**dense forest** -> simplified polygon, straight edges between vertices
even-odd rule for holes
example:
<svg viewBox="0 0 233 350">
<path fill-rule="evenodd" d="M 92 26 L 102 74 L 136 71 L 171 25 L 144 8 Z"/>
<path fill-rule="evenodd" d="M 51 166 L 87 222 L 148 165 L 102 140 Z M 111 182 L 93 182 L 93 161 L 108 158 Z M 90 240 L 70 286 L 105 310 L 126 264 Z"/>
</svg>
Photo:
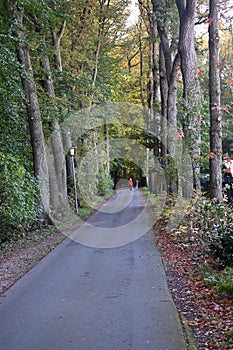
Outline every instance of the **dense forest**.
<svg viewBox="0 0 233 350">
<path fill-rule="evenodd" d="M 232 89 L 233 85 L 232 66 L 233 45 L 232 34 L 232 4 L 230 0 L 215 1 L 179 0 L 173 1 L 141 0 L 132 4 L 127 0 L 72 1 L 12 0 L 1 0 L 1 46 L 0 87 L 1 91 L 0 164 L 0 222 L 1 239 L 5 240 L 11 234 L 37 223 L 44 224 L 65 218 L 68 205 L 74 214 L 74 198 L 77 194 L 77 207 L 81 208 L 92 205 L 104 196 L 109 196 L 113 187 L 120 186 L 129 178 L 138 179 L 141 187 L 147 186 L 150 192 L 157 196 L 167 193 L 174 196 L 177 210 L 184 203 L 189 203 L 192 196 L 201 195 L 201 189 L 217 205 L 230 204 L 232 197 L 231 181 L 233 144 L 232 135 Z M 73 180 L 73 164 L 77 182 L 77 193 Z M 129 16 L 133 9 L 138 13 L 136 17 Z M 74 159 L 69 153 L 72 147 L 75 151 Z M 180 213 L 176 211 L 176 223 L 180 220 Z"/>
</svg>

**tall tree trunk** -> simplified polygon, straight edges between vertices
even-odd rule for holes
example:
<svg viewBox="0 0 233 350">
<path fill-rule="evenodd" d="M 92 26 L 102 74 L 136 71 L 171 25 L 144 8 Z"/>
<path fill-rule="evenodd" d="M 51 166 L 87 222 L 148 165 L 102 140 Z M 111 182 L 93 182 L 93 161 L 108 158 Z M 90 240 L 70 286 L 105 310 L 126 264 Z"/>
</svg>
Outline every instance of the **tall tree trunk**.
<svg viewBox="0 0 233 350">
<path fill-rule="evenodd" d="M 168 152 L 173 156 L 177 155 L 176 154 L 177 148 L 177 75 L 180 62 L 180 57 L 178 52 L 174 60 L 171 73 L 169 79 L 168 90 L 167 115 L 167 136 L 168 134 L 167 142 Z"/>
<path fill-rule="evenodd" d="M 98 71 L 99 60 L 101 47 L 102 41 L 103 38 L 105 33 L 106 18 L 106 13 L 105 13 L 109 8 L 110 4 L 110 0 L 100 0 L 100 12 L 99 25 L 98 36 L 95 54 L 95 59 L 93 71 L 92 84 L 93 89 L 95 88 Z M 91 98 L 91 104 L 94 96 L 94 93 L 93 91 Z"/>
<path fill-rule="evenodd" d="M 73 179 L 72 164 L 72 160 L 70 154 L 69 156 L 69 151 L 72 146 L 71 133 L 69 130 L 62 130 L 62 136 L 64 148 L 66 161 L 66 166 L 67 180 L 68 192 L 73 183 Z"/>
<path fill-rule="evenodd" d="M 72 148 L 72 143 L 70 134 L 70 130 L 61 130 L 58 124 L 55 120 L 52 126 L 55 131 L 54 136 L 54 140 L 51 140 L 53 145 L 54 155 L 56 170 L 58 174 L 59 191 L 63 194 L 63 198 L 67 196 L 67 186 L 69 187 L 72 182 L 72 173 L 73 175 L 71 157 L 67 154 L 71 146 Z M 60 44 L 66 28 L 66 21 L 64 21 L 60 27 L 59 31 L 52 27 L 51 30 L 52 38 L 52 42 L 55 49 L 54 61 L 56 70 L 61 73 L 63 69 L 62 65 L 61 52 Z M 55 96 L 54 88 L 52 83 L 52 86 L 49 80 L 50 86 L 51 96 Z"/>
<path fill-rule="evenodd" d="M 168 185 L 170 193 L 176 193 L 180 190 L 178 186 L 179 169 L 177 169 L 177 156 L 179 156 L 178 148 L 177 129 L 177 76 L 180 60 L 179 53 L 177 53 L 174 60 L 169 80 L 168 87 L 167 115 L 167 148 L 169 156 L 168 163 L 170 166 L 170 171 L 172 170 L 172 175 Z M 173 166 L 173 171 L 172 168 Z"/>
<path fill-rule="evenodd" d="M 41 201 L 42 215 L 45 220 L 50 216 L 50 205 L 49 176 L 45 142 L 44 137 L 40 110 L 37 95 L 36 83 L 35 83 L 30 56 L 23 29 L 23 12 L 22 8 L 18 8 L 17 4 L 6 0 L 4 4 L 5 6 L 10 20 L 13 24 L 12 29 L 12 34 L 16 39 L 16 49 L 18 61 L 21 65 L 21 77 L 23 88 L 25 94 L 30 133 L 33 156 L 34 173 L 40 184 Z"/>
<path fill-rule="evenodd" d="M 55 120 L 51 122 L 52 129 L 53 131 L 51 137 L 51 144 L 54 160 L 54 164 L 56 175 L 58 190 L 61 195 L 65 198 L 67 197 L 67 184 L 66 167 L 66 163 L 61 134 L 60 127 L 58 121 Z M 42 65 L 47 73 L 46 79 L 43 80 L 43 83 L 45 90 L 51 98 L 55 98 L 55 94 L 50 66 L 49 59 L 46 53 L 45 53 L 42 59 Z M 56 209 L 57 207 L 57 198 L 56 200 L 57 194 L 55 193 L 51 194 L 51 200 L 54 196 L 55 201 L 53 201 L 53 208 Z"/>
<path fill-rule="evenodd" d="M 145 37 L 142 37 L 142 33 L 147 32 L 149 38 L 148 51 L 148 60 L 147 83 L 147 106 L 150 112 L 149 112 L 152 118 L 151 122 L 153 125 L 153 113 L 155 110 L 156 104 L 159 100 L 159 75 L 157 65 L 159 49 L 158 43 L 156 39 L 157 35 L 157 26 L 155 16 L 153 15 L 153 11 L 151 11 L 152 5 L 150 0 L 145 1 L 139 0 L 140 19 L 138 26 L 139 47 L 140 59 L 139 63 L 140 65 L 140 81 L 141 99 L 144 106 L 145 103 L 144 92 L 143 75 L 144 71 L 143 66 L 144 66 L 143 57 L 145 56 L 143 44 Z M 157 129 L 156 127 L 153 129 Z M 144 26 L 141 25 L 144 24 Z"/>
<path fill-rule="evenodd" d="M 209 29 L 209 91 L 210 113 L 210 197 L 217 200 L 218 202 L 222 202 L 222 118 L 221 113 L 220 90 L 219 61 L 219 44 L 218 21 L 218 0 L 210 0 L 209 5 L 210 5 L 209 22 L 210 20 Z"/>
<path fill-rule="evenodd" d="M 157 36 L 157 31 L 155 18 L 151 14 L 148 7 L 147 15 L 150 25 L 148 30 L 148 34 L 150 38 L 150 43 L 148 55 L 148 66 L 147 89 L 147 104 L 149 112 L 149 129 L 153 132 L 158 136 L 160 133 L 160 126 L 158 122 L 158 107 L 160 99 L 159 90 L 159 75 L 158 68 L 157 64 L 159 56 L 159 45 L 155 39 Z M 159 157 L 159 138 L 157 138 L 157 142 L 155 148 L 155 155 Z"/>
<path fill-rule="evenodd" d="M 198 104 L 200 100 L 200 90 L 197 71 L 197 60 L 195 48 L 195 36 L 194 29 L 196 9 L 197 0 L 176 0 L 180 21 L 179 46 L 179 51 L 181 59 L 181 68 L 183 80 L 183 96 L 190 109 L 190 106 L 194 111 L 188 112 L 183 122 L 184 124 L 184 130 L 185 142 L 189 147 L 192 155 L 193 171 L 193 179 L 194 187 L 198 190 L 200 190 L 200 182 L 199 178 L 200 170 L 198 162 L 200 155 L 200 116 L 196 111 L 198 109 Z"/>
<path fill-rule="evenodd" d="M 183 93 L 184 97 L 188 102 L 192 102 L 191 99 L 195 95 L 199 98 L 199 87 L 197 79 L 197 61 L 195 48 L 194 31 L 194 27 L 196 10 L 196 6 L 197 0 L 188 0 L 190 1 L 182 0 L 176 0 L 180 21 L 179 46 L 179 51 L 181 55 L 181 67 L 183 78 L 183 86 L 184 84 Z"/>
<path fill-rule="evenodd" d="M 144 92 L 143 75 L 143 54 L 142 37 L 142 22 L 140 22 L 138 26 L 138 35 L 139 53 L 140 60 L 139 63 L 139 70 L 140 88 L 140 94 L 142 106 L 146 106 L 146 104 L 144 96 Z"/>
<path fill-rule="evenodd" d="M 160 85 L 161 105 L 161 155 L 164 159 L 165 158 L 167 154 L 167 118 L 168 114 L 167 110 L 168 94 L 168 83 L 166 74 L 166 70 L 164 54 L 163 51 L 161 43 L 160 45 L 160 56 L 159 61 L 160 81 Z"/>
<path fill-rule="evenodd" d="M 93 90 L 90 97 L 90 108 L 92 104 L 94 97 L 94 91 L 96 84 L 98 72 L 99 63 L 101 50 L 102 41 L 104 37 L 105 33 L 106 19 L 107 19 L 106 12 L 109 9 L 110 5 L 110 0 L 101 0 L 99 1 L 100 9 L 99 24 L 97 40 L 95 53 L 95 57 L 93 70 L 92 79 L 92 88 Z M 98 176 L 101 165 L 99 162 L 99 156 L 101 152 L 101 151 L 98 147 L 98 130 L 97 130 L 93 132 L 93 151 L 96 155 L 96 167 L 95 171 L 96 179 L 96 183 L 98 183 Z"/>
<path fill-rule="evenodd" d="M 107 175 L 110 175 L 110 147 L 109 130 L 109 126 L 107 121 L 106 120 L 104 125 L 105 139 L 105 143 L 106 157 L 106 161 L 107 161 L 106 165 L 106 169 Z"/>
<path fill-rule="evenodd" d="M 180 62 L 180 57 L 178 53 L 173 57 L 171 44 L 168 33 L 167 34 L 166 22 L 160 20 L 164 17 L 165 9 L 163 4 L 157 0 L 152 0 L 153 9 L 154 15 L 157 19 L 157 28 L 160 39 L 161 44 L 160 45 L 160 81 L 161 101 L 162 109 L 161 107 L 162 120 L 161 127 L 162 125 L 161 135 L 162 133 L 163 153 L 164 157 L 168 152 L 173 158 L 176 154 L 177 142 L 177 105 L 177 75 L 178 69 Z"/>
</svg>

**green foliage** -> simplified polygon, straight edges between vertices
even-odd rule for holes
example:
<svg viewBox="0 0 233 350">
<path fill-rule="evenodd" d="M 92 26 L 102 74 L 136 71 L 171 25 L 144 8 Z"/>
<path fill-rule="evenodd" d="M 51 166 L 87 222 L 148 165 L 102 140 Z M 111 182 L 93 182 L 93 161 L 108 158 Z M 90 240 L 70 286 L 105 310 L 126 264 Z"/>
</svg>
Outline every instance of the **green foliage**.
<svg viewBox="0 0 233 350">
<path fill-rule="evenodd" d="M 113 190 L 114 183 L 110 175 L 108 175 L 103 171 L 101 171 L 98 176 L 98 191 L 99 195 L 103 196 L 107 196 L 107 195 L 111 194 L 112 188 Z"/>
<path fill-rule="evenodd" d="M 167 156 L 162 159 L 164 165 L 165 163 L 166 165 L 166 166 L 164 170 L 164 175 L 167 177 L 168 181 L 173 182 L 177 182 L 178 180 L 178 176 L 175 162 L 173 158 L 174 157 L 169 154 Z"/>
<path fill-rule="evenodd" d="M 110 176 L 106 173 L 106 169 L 107 165 L 105 147 L 104 135 L 103 134 L 104 130 L 100 128 L 97 132 L 90 131 L 90 132 L 78 140 L 77 147 L 78 145 L 78 166 L 77 173 L 78 191 L 78 195 L 81 206 L 86 205 L 85 202 L 89 203 L 95 200 L 96 196 L 106 196 L 110 195 L 113 187 L 113 181 Z"/>
<path fill-rule="evenodd" d="M 10 32 L 10 25 L 6 17 L 6 13 L 3 5 L 1 2 L 0 7 L 2 14 L 0 21 L 0 48 L 1 46 L 0 55 L 0 59 L 1 63 L 0 68 L 0 94 L 1 98 L 0 109 L 0 151 L 4 153 L 8 153 L 10 149 L 17 157 L 24 158 L 25 156 L 25 162 L 31 162 L 32 158 L 28 148 L 29 142 L 29 133 L 27 127 L 27 123 L 25 103 L 25 98 L 22 87 L 21 79 L 20 77 L 21 67 L 17 59 L 15 48 L 16 41 Z"/>
<path fill-rule="evenodd" d="M 228 294 L 233 296 L 233 281 L 231 280 L 227 281 L 224 281 L 220 283 L 218 287 L 218 291 L 221 293 Z M 231 277 L 232 279 L 232 276 Z"/>
<path fill-rule="evenodd" d="M 4 240 L 6 236 L 12 231 L 24 228 L 26 226 L 36 220 L 38 212 L 39 188 L 33 176 L 27 172 L 20 160 L 9 154 L 0 153 L 0 226 L 1 239 Z"/>
<path fill-rule="evenodd" d="M 211 268 L 206 269 L 208 268 L 205 267 L 202 273 L 202 277 L 203 277 L 207 285 L 213 286 L 214 288 L 218 293 L 227 295 L 233 297 L 233 268 L 229 267 L 227 267 L 223 270 L 221 271 L 217 271 Z"/>
<path fill-rule="evenodd" d="M 188 208 L 187 215 L 183 221 L 186 227 L 186 232 L 188 233 L 188 237 L 191 243 L 193 242 L 197 245 L 201 246 L 203 250 L 221 262 L 225 266 L 233 266 L 233 222 L 232 209 L 226 204 L 224 202 L 219 204 L 212 201 L 204 197 L 199 197 L 197 196 L 191 203 L 190 207 Z"/>
<path fill-rule="evenodd" d="M 224 217 L 220 219 L 217 229 L 217 234 L 212 240 L 210 245 L 210 249 L 211 253 L 215 258 L 219 258 L 225 265 L 232 266 L 233 268 L 233 220 L 232 211 L 230 210 L 225 210 L 224 213 Z"/>
<path fill-rule="evenodd" d="M 185 100 L 182 95 L 182 91 L 178 89 L 178 124 L 179 130 L 184 132 L 185 137 L 185 141 L 190 148 L 191 145 L 190 140 L 196 137 L 197 132 L 200 132 L 201 142 L 200 146 L 201 154 L 205 156 L 208 152 L 209 148 L 209 129 L 210 125 L 209 116 L 209 106 L 208 97 L 203 97 L 196 101 L 195 104 L 190 105 L 190 103 Z M 198 161 L 202 169 L 204 168 L 208 168 L 208 161 L 205 157 L 201 157 Z M 189 116 L 190 120 L 194 120 L 198 119 L 198 124 L 194 128 L 187 124 L 187 116 Z"/>
<path fill-rule="evenodd" d="M 210 242 L 209 249 L 210 253 L 214 258 L 218 259 L 225 265 L 233 266 L 233 223 L 232 210 L 226 205 L 224 203 L 218 204 L 206 200 L 203 208 L 208 216 L 206 219 L 206 226 L 209 230 L 209 234 L 208 232 Z"/>
</svg>

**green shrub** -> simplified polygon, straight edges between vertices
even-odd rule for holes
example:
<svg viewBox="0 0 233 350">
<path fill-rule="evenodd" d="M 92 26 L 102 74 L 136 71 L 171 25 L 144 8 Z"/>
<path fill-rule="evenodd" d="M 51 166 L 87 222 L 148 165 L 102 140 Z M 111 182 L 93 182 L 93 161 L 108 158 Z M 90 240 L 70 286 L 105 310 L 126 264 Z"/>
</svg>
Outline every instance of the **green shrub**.
<svg viewBox="0 0 233 350">
<path fill-rule="evenodd" d="M 186 217 L 183 219 L 179 228 L 176 232 L 184 231 L 182 239 L 185 239 L 186 243 L 189 243 L 192 248 L 193 252 L 201 253 L 208 254 L 220 261 L 223 266 L 233 266 L 233 220 L 232 209 L 224 202 L 220 203 L 216 203 L 205 197 L 196 196 L 196 197 L 192 199 L 189 206 L 186 211 Z M 180 228 L 185 227 L 185 230 L 181 230 Z"/>
<path fill-rule="evenodd" d="M 29 173 L 26 170 L 22 163 L 13 155 L 0 153 L 0 235 L 1 233 L 0 240 L 5 239 L 8 233 L 18 229 L 22 228 L 36 220 L 38 212 L 39 187 L 34 177 Z"/>
<path fill-rule="evenodd" d="M 201 274 L 205 281 L 208 286 L 212 286 L 216 292 L 230 296 L 230 297 L 233 296 L 233 268 L 229 267 L 227 267 L 223 270 L 214 270 L 213 268 L 204 266 L 206 267 L 202 267 L 202 272 Z"/>
<path fill-rule="evenodd" d="M 222 281 L 224 282 L 220 282 L 218 287 L 218 291 L 219 293 L 223 293 L 225 294 L 232 295 L 233 297 L 233 281 Z"/>
<path fill-rule="evenodd" d="M 211 242 L 210 245 L 210 252 L 212 256 L 219 259 L 223 262 L 225 266 L 229 266 L 233 267 L 233 220 L 232 211 L 230 210 L 225 210 L 223 215 L 220 220 L 216 224 L 216 228 L 217 234 L 213 237 Z"/>
<path fill-rule="evenodd" d="M 220 275 L 221 277 L 219 281 L 218 288 L 218 292 L 226 294 L 230 296 L 233 296 L 233 268 L 232 268 L 228 266 L 222 271 Z"/>
<path fill-rule="evenodd" d="M 98 176 L 98 194 L 102 196 L 105 196 L 110 194 L 113 188 L 114 184 L 114 183 L 110 175 L 108 175 L 104 172 L 100 172 Z"/>
</svg>

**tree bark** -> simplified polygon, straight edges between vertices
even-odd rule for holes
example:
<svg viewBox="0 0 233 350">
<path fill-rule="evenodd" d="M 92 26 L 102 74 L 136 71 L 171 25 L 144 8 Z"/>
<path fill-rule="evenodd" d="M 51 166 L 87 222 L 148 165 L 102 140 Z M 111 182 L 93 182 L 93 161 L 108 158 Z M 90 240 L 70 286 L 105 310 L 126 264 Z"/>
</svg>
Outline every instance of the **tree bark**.
<svg viewBox="0 0 233 350">
<path fill-rule="evenodd" d="M 199 178 L 200 170 L 198 162 L 200 155 L 200 116 L 195 110 L 199 110 L 198 105 L 200 98 L 200 90 L 197 71 L 197 60 L 195 48 L 195 38 L 194 29 L 195 19 L 197 0 L 176 0 L 180 20 L 179 43 L 179 51 L 181 59 L 181 67 L 183 82 L 183 97 L 191 110 L 191 112 L 187 112 L 187 116 L 183 119 L 184 131 L 184 137 L 185 143 L 190 149 L 192 158 L 193 170 L 193 182 L 196 190 L 200 190 L 200 182 Z"/>
<path fill-rule="evenodd" d="M 146 104 L 144 96 L 144 90 L 143 73 L 143 55 L 142 38 L 142 23 L 140 22 L 138 26 L 138 35 L 139 53 L 140 61 L 139 65 L 140 69 L 139 71 L 140 81 L 140 94 L 142 106 L 146 106 Z"/>
<path fill-rule="evenodd" d="M 155 17 L 151 9 L 151 1 L 147 0 L 146 4 L 139 0 L 139 8 L 141 13 L 142 19 L 145 17 L 144 24 L 146 26 L 148 35 L 149 37 L 148 64 L 147 91 L 147 105 L 152 114 L 158 104 L 160 98 L 159 93 L 159 73 L 157 64 L 159 55 L 159 45 L 156 39 L 157 35 L 157 25 Z M 140 40 L 141 44 L 141 51 L 143 51 L 142 44 L 142 39 Z M 142 14 L 146 12 L 146 16 Z"/>
<path fill-rule="evenodd" d="M 104 37 L 106 17 L 105 10 L 106 12 L 109 8 L 110 4 L 110 0 L 107 0 L 107 1 L 106 5 L 105 2 L 106 0 L 101 0 L 100 3 L 100 11 L 99 26 L 98 37 L 95 54 L 95 61 L 94 65 L 92 83 L 92 87 L 95 88 L 98 71 L 99 60 L 101 45 L 103 37 Z M 93 99 L 94 94 L 91 99 L 91 103 Z"/>
<path fill-rule="evenodd" d="M 21 77 L 23 89 L 25 94 L 31 141 L 33 156 L 34 173 L 40 184 L 41 202 L 41 211 L 43 219 L 47 220 L 50 214 L 50 205 L 49 174 L 47 161 L 46 148 L 43 131 L 40 109 L 38 101 L 36 84 L 34 79 L 33 70 L 30 57 L 29 49 L 26 43 L 23 27 L 23 12 L 22 8 L 18 8 L 17 4 L 7 1 L 4 3 L 10 20 L 13 24 L 12 34 L 16 39 L 16 51 L 18 60 L 21 66 Z"/>
<path fill-rule="evenodd" d="M 168 114 L 167 110 L 168 92 L 168 83 L 166 74 L 166 70 L 164 54 L 163 51 L 161 43 L 160 45 L 160 56 L 159 61 L 160 81 L 160 85 L 161 105 L 161 157 L 163 157 L 164 158 L 167 154 L 167 118 Z"/>
<path fill-rule="evenodd" d="M 222 201 L 222 125 L 221 104 L 220 100 L 221 96 L 220 84 L 219 67 L 219 44 L 218 21 L 218 0 L 210 0 L 209 5 L 210 5 L 209 22 L 210 20 L 209 29 L 209 94 L 210 116 L 210 197 L 220 202 Z"/>
<path fill-rule="evenodd" d="M 56 175 L 57 187 L 59 193 L 51 193 L 51 200 L 54 198 L 52 205 L 55 210 L 58 206 L 57 195 L 60 193 L 65 199 L 67 196 L 67 184 L 66 167 L 66 163 L 61 134 L 60 127 L 58 121 L 55 120 L 51 122 L 52 129 L 53 131 L 50 139 L 54 160 L 54 164 Z M 51 98 L 55 98 L 55 94 L 52 77 L 50 76 L 52 75 L 50 67 L 49 59 L 46 53 L 45 53 L 42 59 L 42 65 L 45 70 L 47 74 L 46 80 L 44 79 L 43 83 L 45 90 Z"/>
<path fill-rule="evenodd" d="M 107 121 L 105 121 L 104 127 L 105 139 L 105 143 L 106 159 L 106 171 L 107 175 L 110 175 L 110 145 L 109 130 L 109 126 Z"/>
<path fill-rule="evenodd" d="M 177 130 L 177 86 L 176 88 L 177 80 L 177 74 L 180 61 L 180 57 L 179 54 L 176 54 L 174 59 L 172 52 L 171 43 L 164 23 L 157 19 L 157 26 L 158 32 L 160 39 L 161 44 L 160 45 L 160 80 L 161 102 L 161 106 L 162 122 L 161 126 L 166 128 L 164 131 L 162 128 L 161 133 L 163 138 L 163 155 L 165 156 L 166 151 L 174 156 L 176 153 L 176 148 L 177 140 L 176 136 Z M 152 0 L 153 10 L 155 17 L 163 17 L 165 12 L 162 4 L 156 0 Z"/>
<path fill-rule="evenodd" d="M 72 146 L 71 133 L 69 130 L 62 130 L 62 137 L 63 141 L 64 149 L 66 156 L 66 168 L 67 178 L 68 192 L 73 183 L 73 179 L 72 164 L 72 160 L 70 154 L 69 156 L 69 151 Z"/>
<path fill-rule="evenodd" d="M 72 143 L 69 129 L 60 131 L 60 127 L 57 121 L 52 121 L 52 127 L 54 131 L 51 140 L 52 150 L 53 148 L 54 159 L 59 191 L 62 194 L 63 198 L 67 198 L 67 186 L 70 187 L 72 180 L 72 166 L 71 157 L 67 154 L 71 146 L 72 148 Z M 52 38 L 52 42 L 54 47 L 56 51 L 54 58 L 55 67 L 58 72 L 62 72 L 63 68 L 62 66 L 61 51 L 60 46 L 61 40 L 65 32 L 66 25 L 66 21 L 64 21 L 61 26 L 59 31 L 57 32 L 55 28 L 51 29 Z M 51 97 L 55 97 L 55 93 L 53 83 L 51 79 L 47 79 L 47 90 Z M 48 75 L 51 75 L 51 71 L 49 61 L 46 69 L 48 71 Z"/>
<path fill-rule="evenodd" d="M 197 79 L 197 60 L 195 48 L 194 31 L 194 27 L 196 10 L 196 6 L 197 0 L 191 0 L 187 1 L 181 0 L 176 0 L 178 10 L 180 19 L 179 47 L 179 51 L 181 56 L 181 67 L 183 79 L 183 86 L 184 84 L 183 92 L 184 98 L 190 103 L 194 94 L 199 95 L 199 85 Z"/>
<path fill-rule="evenodd" d="M 167 118 L 167 134 L 168 136 L 167 141 L 167 145 L 168 151 L 172 156 L 176 155 L 177 147 L 177 76 L 178 70 L 180 63 L 180 57 L 179 53 L 177 53 L 174 60 L 172 67 L 171 73 L 169 79 L 168 88 L 168 92 L 167 113 L 168 111 Z"/>
</svg>

